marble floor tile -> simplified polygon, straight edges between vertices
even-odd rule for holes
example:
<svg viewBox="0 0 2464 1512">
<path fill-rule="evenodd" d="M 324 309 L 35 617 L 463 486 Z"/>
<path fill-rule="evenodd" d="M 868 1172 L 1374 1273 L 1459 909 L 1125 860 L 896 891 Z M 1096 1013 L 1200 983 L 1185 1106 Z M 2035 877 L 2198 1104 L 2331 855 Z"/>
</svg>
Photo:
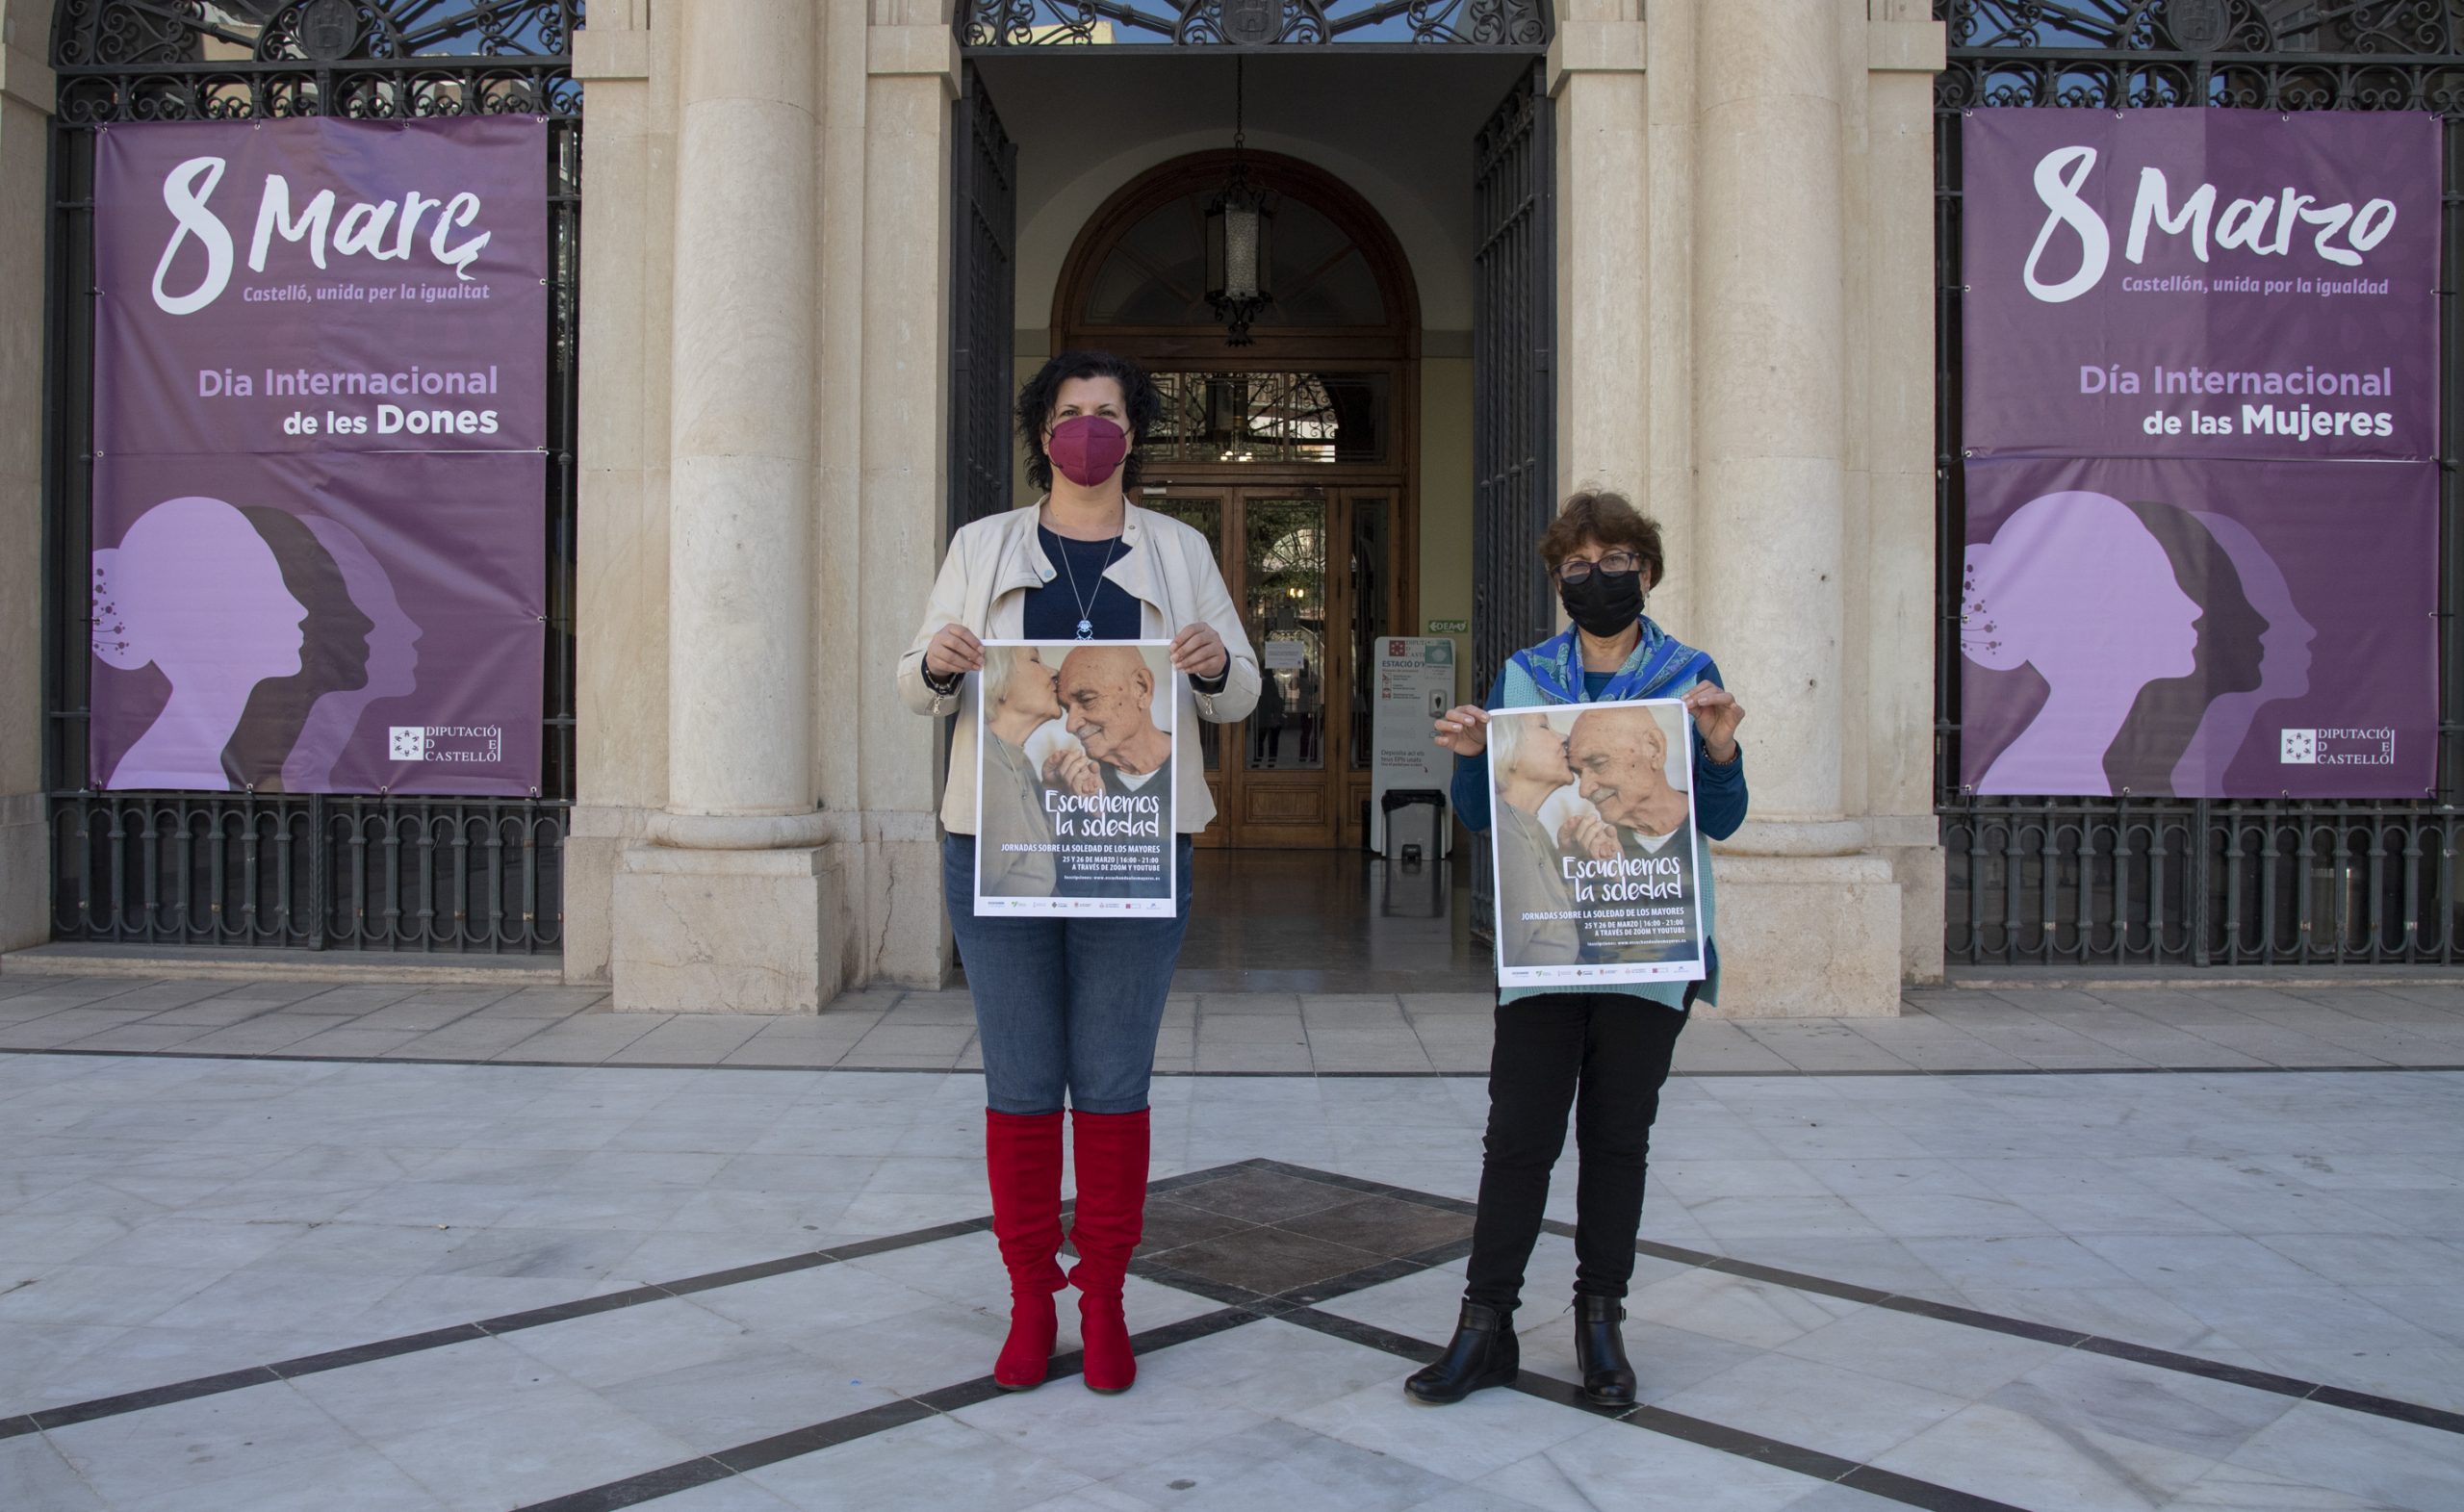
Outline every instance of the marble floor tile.
<svg viewBox="0 0 2464 1512">
<path fill-rule="evenodd" d="M 940 1074 L 0 1056 L 0 1412 L 54 1405 L 983 1215 L 980 1080 Z M 2459 1075 L 1681 1077 L 1665 1092 L 1643 1231 L 1655 1241 L 2445 1407 L 2464 1378 L 2464 1307 L 2449 1282 L 2464 1210 L 2462 1076 Z M 112 1492 L 7 1440 L 0 1473 L 87 1489 L 106 1507 L 287 1506 L 323 1481 L 359 1488 L 368 1506 L 515 1505 L 469 1461 L 501 1455 L 522 1497 L 559 1495 L 725 1441 L 983 1374 L 1006 1329 L 1006 1283 L 988 1234 L 978 1233 L 302 1378 L 284 1399 L 316 1415 L 270 1459 L 238 1419 L 234 1449 L 154 1489 L 165 1453 L 131 1436 Z M 1638 1265 L 1627 1331 L 1649 1400 L 2026 1506 L 2415 1506 L 2454 1469 L 2452 1435 L 1648 1256 Z M 1508 1393 L 1431 1413 L 1401 1398 L 1411 1362 L 1281 1321 L 1251 1323 L 1144 1356 L 1140 1394 L 1101 1399 L 1071 1382 L 969 1410 L 1019 1418 L 1015 1443 L 963 1422 L 945 1469 L 864 1446 L 912 1442 L 923 1422 L 805 1458 L 866 1467 L 855 1484 L 921 1488 L 864 1505 L 1185 1505 L 1262 1492 L 1298 1506 L 1342 1505 L 1221 1456 L 1225 1443 L 1277 1432 L 1358 1505 L 1572 1506 L 1649 1475 L 1697 1505 L 1866 1512 L 1861 1495 Z M 1486 1088 L 1476 1078 L 1168 1078 L 1155 1087 L 1156 1175 L 1266 1156 L 1465 1199 L 1476 1190 Z M 1251 1169 L 1157 1196 L 1150 1254 L 1215 1245 L 1259 1282 L 1461 1236 L 1460 1216 Z M 1530 1374 L 1572 1377 L 1571 1242 L 1548 1234 L 1533 1254 L 1517 1325 Z M 1434 1343 L 1450 1331 L 1463 1281 L 1460 1261 L 1330 1301 L 1324 1310 Z M 745 1476 L 691 1494 L 712 1507 L 851 1504 L 845 1483 L 814 1471 L 788 1490 Z M 1152 1327 L 1219 1304 L 1135 1279 L 1132 1326 Z M 1313 1004 L 1329 1036 L 1359 1035 L 1367 1004 Z M 1548 1192 L 1552 1217 L 1575 1217 L 1573 1151 Z M 1064 1449 L 1101 1460 L 1103 1486 L 1071 1481 Z M 1051 1460 L 1053 1480 L 1017 1489 L 1002 1469 Z M 917 1029 L 964 1030 L 956 1006 L 937 1000 Z M 1262 1253 L 1220 1243 L 1260 1229 L 1277 1235 Z M 181 1404 L 267 1402 L 253 1388 Z M 143 1424 L 167 1407 L 79 1425 Z"/>
<path fill-rule="evenodd" d="M 1192 1512 L 1249 1512 L 1261 1506 L 1335 1506 L 1375 1512 L 1411 1506 L 1454 1490 L 1454 1483 L 1416 1465 L 1321 1434 L 1285 1420 L 1273 1420 L 1179 1450 L 1107 1479 L 1109 1486 L 1151 1502 Z"/>
<path fill-rule="evenodd" d="M 2081 1441 L 2125 1440 L 2220 1462 L 2294 1407 L 2292 1398 L 2075 1349 L 1997 1389 L 1984 1400 L 2060 1430 L 2067 1429 Z"/>
<path fill-rule="evenodd" d="M 1637 1488 L 1648 1487 L 1654 1504 L 1703 1512 L 1781 1512 L 1818 1487 L 1800 1474 L 1618 1423 L 1606 1423 L 1514 1462 L 1476 1481 L 1475 1488 L 1504 1495 L 1549 1512 L 1592 1512 L 1633 1504 Z"/>
<path fill-rule="evenodd" d="M 2308 1402 L 2297 1404 L 2232 1454 L 2231 1464 L 2376 1503 L 2426 1512 L 2455 1505 L 2455 1488 L 2464 1482 L 2464 1441 L 2454 1435 Z"/>
<path fill-rule="evenodd" d="M 1757 1348 L 1770 1350 L 1831 1323 L 1862 1304 L 1707 1270 L 1696 1270 L 1646 1286 L 1630 1294 L 1627 1303 L 1629 1315 Z"/>
<path fill-rule="evenodd" d="M 1145 1465 L 1197 1450 L 1212 1442 L 1247 1431 L 1269 1421 L 1263 1412 L 1219 1402 L 1203 1385 L 1153 1379 L 1146 1369 L 1153 1359 L 1175 1351 L 1168 1349 L 1142 1361 L 1136 1414 L 1123 1414 L 1115 1400 L 1086 1390 L 1076 1380 L 1061 1379 L 1030 1392 L 1010 1394 L 953 1414 L 958 1421 L 1025 1453 L 1096 1480 L 1106 1480 Z M 1201 1350 L 1212 1339 L 1174 1346 L 1176 1350 Z"/>
<path fill-rule="evenodd" d="M 903 1427 L 753 1471 L 746 1477 L 794 1507 L 812 1512 L 865 1512 L 891 1506 L 963 1508 L 968 1512 L 1009 1512 L 1073 1493 L 1090 1479 L 1072 1468 L 1038 1456 L 952 1417 L 937 1417 Z"/>
<path fill-rule="evenodd" d="M 27 1435 L 0 1441 L 0 1505 L 15 1508 L 40 1508 L 47 1512 L 103 1512 L 107 1504 L 46 1437 Z"/>
<path fill-rule="evenodd" d="M 1657 1402 L 1671 1410 L 1858 1461 L 1866 1462 L 1969 1405 L 1965 1397 L 1781 1352 L 1765 1354 Z"/>
<path fill-rule="evenodd" d="M 2217 1467 L 2167 1505 L 2167 1512 L 2427 1512 L 2424 1509 L 2405 1509 L 2381 1499 L 2360 1498 L 2231 1464 Z"/>
<path fill-rule="evenodd" d="M 1528 1455 L 1593 1430 L 1598 1422 L 1590 1415 L 1514 1392 L 1487 1391 L 1439 1412 L 1408 1398 L 1391 1379 L 1306 1408 L 1286 1409 L 1277 1416 L 1311 1432 L 1405 1463 L 1450 1481 L 1472 1482 Z"/>
<path fill-rule="evenodd" d="M 1780 1345 L 1779 1353 L 1954 1397 L 1964 1401 L 1978 1399 L 2030 1371 L 2051 1364 L 2067 1352 L 2058 1345 L 1984 1330 L 1970 1329 L 1886 1309 L 1865 1307 Z"/>
<path fill-rule="evenodd" d="M 2216 1466 L 2216 1461 L 2062 1423 L 2049 1423 L 2005 1406 L 1984 1404 L 1968 1407 L 1883 1454 L 1873 1462 L 1883 1468 L 2040 1512 L 2153 1512 L 2182 1494 Z"/>
<path fill-rule="evenodd" d="M 51 1429 L 44 1437 L 109 1504 L 124 1504 L 193 1490 L 277 1465 L 363 1448 L 357 1436 L 283 1382 Z"/>
<path fill-rule="evenodd" d="M 597 1389 L 603 1399 L 699 1452 L 711 1452 L 870 1408 L 894 1398 L 887 1386 L 854 1377 L 841 1361 L 781 1342 L 763 1342 L 757 1337 L 724 1358 L 660 1370 Z"/>
</svg>

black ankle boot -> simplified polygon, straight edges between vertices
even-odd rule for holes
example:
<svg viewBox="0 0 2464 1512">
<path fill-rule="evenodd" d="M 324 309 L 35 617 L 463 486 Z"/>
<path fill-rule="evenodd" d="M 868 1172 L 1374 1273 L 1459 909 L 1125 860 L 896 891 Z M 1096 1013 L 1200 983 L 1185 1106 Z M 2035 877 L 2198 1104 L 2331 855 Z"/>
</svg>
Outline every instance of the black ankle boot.
<svg viewBox="0 0 2464 1512">
<path fill-rule="evenodd" d="M 1632 1406 L 1636 1397 L 1636 1377 L 1628 1357 L 1619 1325 L 1626 1314 L 1620 1302 L 1615 1298 L 1582 1295 L 1576 1298 L 1577 1328 L 1576 1346 L 1584 1394 L 1591 1402 L 1604 1406 Z"/>
<path fill-rule="evenodd" d="M 1428 1405 L 1457 1402 L 1476 1391 L 1514 1382 L 1519 1369 L 1519 1344 L 1511 1325 L 1511 1312 L 1466 1301 L 1462 1308 L 1456 1330 L 1441 1359 L 1407 1378 L 1404 1389 L 1412 1399 Z"/>
</svg>

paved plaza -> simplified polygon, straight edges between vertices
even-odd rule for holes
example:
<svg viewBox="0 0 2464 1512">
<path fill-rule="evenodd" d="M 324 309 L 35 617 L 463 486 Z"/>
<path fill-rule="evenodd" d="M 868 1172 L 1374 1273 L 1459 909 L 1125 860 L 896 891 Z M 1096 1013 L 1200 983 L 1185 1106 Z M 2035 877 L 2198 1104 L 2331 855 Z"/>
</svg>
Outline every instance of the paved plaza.
<svg viewBox="0 0 2464 1512">
<path fill-rule="evenodd" d="M 1187 993 L 1173 1002 L 1155 1095 L 1156 1192 L 1128 1305 L 1143 1363 L 1131 1394 L 1098 1398 L 1066 1374 L 1020 1397 L 994 1392 L 987 1373 L 1005 1326 L 1005 1282 L 985 1225 L 979 1082 L 962 993 L 868 994 L 802 1020 L 629 1015 L 564 987 L 50 977 L 0 968 L 0 1506 L 15 1512 L 412 1509 L 1147 1508 L 2271 1509 L 2454 1508 L 2464 1461 L 2464 985 L 1974 988 L 1918 992 L 1894 1021 L 1695 1023 L 1662 1109 L 1630 1324 L 1645 1404 L 1621 1416 L 1584 1406 L 1572 1380 L 1570 1159 L 1523 1308 L 1524 1380 L 1448 1409 L 1409 1405 L 1399 1387 L 1450 1329 L 1477 1170 L 1488 1005 L 1477 993 Z"/>
</svg>

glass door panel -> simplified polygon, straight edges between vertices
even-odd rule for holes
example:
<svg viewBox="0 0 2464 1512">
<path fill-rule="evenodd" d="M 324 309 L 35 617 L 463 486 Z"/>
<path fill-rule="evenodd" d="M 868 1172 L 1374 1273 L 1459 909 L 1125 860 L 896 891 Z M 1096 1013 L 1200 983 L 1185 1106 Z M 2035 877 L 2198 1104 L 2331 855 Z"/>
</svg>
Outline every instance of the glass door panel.
<svg viewBox="0 0 2464 1512">
<path fill-rule="evenodd" d="M 1259 706 L 1252 719 L 1246 770 L 1294 772 L 1323 769 L 1327 612 L 1328 504 L 1322 497 L 1244 497 L 1245 611 L 1261 662 L 1263 682 Z"/>
</svg>

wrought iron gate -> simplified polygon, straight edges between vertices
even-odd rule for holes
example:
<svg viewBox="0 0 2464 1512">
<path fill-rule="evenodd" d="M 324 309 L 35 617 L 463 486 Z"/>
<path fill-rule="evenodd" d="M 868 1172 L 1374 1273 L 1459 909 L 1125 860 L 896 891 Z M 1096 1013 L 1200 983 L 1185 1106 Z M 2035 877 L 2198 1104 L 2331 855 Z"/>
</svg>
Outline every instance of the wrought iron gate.
<svg viewBox="0 0 2464 1512">
<path fill-rule="evenodd" d="M 961 92 L 953 107 L 952 153 L 953 256 L 951 274 L 949 528 L 1000 512 L 1012 504 L 1011 402 L 1015 271 L 1016 152 L 972 62 L 964 64 Z"/>
<path fill-rule="evenodd" d="M 562 850 L 574 790 L 575 413 L 581 100 L 569 57 L 584 0 L 61 0 L 51 50 L 58 73 L 47 282 L 45 459 L 45 757 L 53 863 L 53 932 L 58 939 L 385 951 L 554 952 L 562 945 Z M 310 116 L 397 118 L 472 114 L 540 114 L 550 118 L 551 333 L 550 468 L 541 516 L 549 565 L 542 788 L 529 800 L 364 797 L 242 793 L 95 791 L 88 766 L 92 356 L 92 171 L 95 129 L 113 122 Z"/>
<path fill-rule="evenodd" d="M 1474 341 L 1474 534 L 1473 697 L 1483 699 L 1508 655 L 1546 637 L 1555 629 L 1555 601 L 1535 549 L 1554 510 L 1554 177 L 1551 104 L 1536 66 L 1507 95 L 1475 140 L 1476 223 Z M 1473 919 L 1483 934 L 1492 911 L 1494 883 L 1486 834 L 1475 836 Z"/>
<path fill-rule="evenodd" d="M 2464 959 L 2464 897 L 2458 894 L 2459 670 L 2455 593 L 2458 576 L 2459 346 L 2464 327 L 2456 297 L 2464 227 L 2464 0 L 1937 0 L 1936 14 L 1949 23 L 1950 61 L 1937 87 L 1938 658 L 1937 679 L 1937 801 L 1948 871 L 1947 957 L 1953 961 L 2242 963 L 2451 962 Z M 1964 528 L 1961 447 L 1961 111 L 1975 106 L 2135 109 L 2205 105 L 2277 110 L 2407 110 L 2446 115 L 2442 293 L 2441 742 L 2438 789 L 2415 802 L 2310 802 L 1981 797 L 1960 789 L 1960 573 Z"/>
</svg>

